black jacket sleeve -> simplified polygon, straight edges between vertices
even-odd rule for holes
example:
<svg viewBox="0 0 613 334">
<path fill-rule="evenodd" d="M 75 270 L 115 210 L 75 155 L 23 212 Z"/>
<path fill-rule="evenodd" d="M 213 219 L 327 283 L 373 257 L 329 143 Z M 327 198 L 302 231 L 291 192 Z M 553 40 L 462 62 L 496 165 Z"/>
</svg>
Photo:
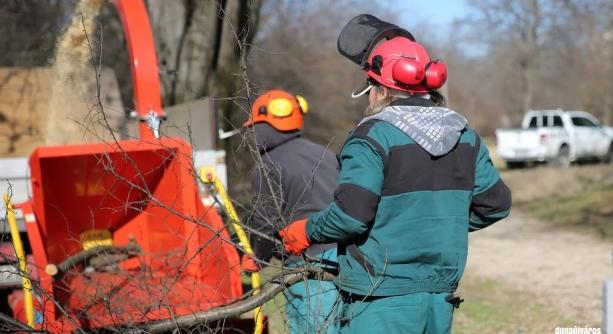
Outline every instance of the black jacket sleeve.
<svg viewBox="0 0 613 334">
<path fill-rule="evenodd" d="M 487 148 L 479 139 L 478 141 L 479 145 L 475 173 L 475 184 L 470 211 L 470 216 L 469 231 L 476 231 L 485 228 L 494 223 L 506 217 L 510 214 L 512 200 L 510 190 L 500 177 L 490 158 Z"/>
</svg>

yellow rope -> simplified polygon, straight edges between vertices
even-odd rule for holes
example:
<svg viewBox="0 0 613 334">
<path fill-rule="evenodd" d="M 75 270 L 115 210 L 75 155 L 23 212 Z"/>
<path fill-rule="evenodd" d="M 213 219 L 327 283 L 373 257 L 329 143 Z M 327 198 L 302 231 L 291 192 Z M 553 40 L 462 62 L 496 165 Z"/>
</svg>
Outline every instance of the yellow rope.
<svg viewBox="0 0 613 334">
<path fill-rule="evenodd" d="M 236 211 L 224 186 L 221 181 L 217 176 L 213 168 L 202 167 L 199 172 L 201 182 L 207 184 L 211 184 L 220 198 L 225 210 L 231 221 L 231 225 L 237 236 L 241 245 L 242 245 L 244 252 L 250 256 L 255 256 L 246 233 L 240 224 L 240 220 Z M 263 332 L 264 324 L 264 317 L 260 306 L 254 310 L 255 324 L 254 334 L 260 334 Z M 251 283 L 254 296 L 260 292 L 261 280 L 259 272 L 253 272 L 251 276 Z"/>
<path fill-rule="evenodd" d="M 34 327 L 34 311 L 32 291 L 32 284 L 27 271 L 27 265 L 26 258 L 19 232 L 14 210 L 8 194 L 4 194 L 4 200 L 7 212 L 7 218 L 9 225 L 12 241 L 19 264 L 19 273 L 22 279 L 22 283 L 24 294 L 24 304 L 27 323 L 29 327 Z"/>
</svg>

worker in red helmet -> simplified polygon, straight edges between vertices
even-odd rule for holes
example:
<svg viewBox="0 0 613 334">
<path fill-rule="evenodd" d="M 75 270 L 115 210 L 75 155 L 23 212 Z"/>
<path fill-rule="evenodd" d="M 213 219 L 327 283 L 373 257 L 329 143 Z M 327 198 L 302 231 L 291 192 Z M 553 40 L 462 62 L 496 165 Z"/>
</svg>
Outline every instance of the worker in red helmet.
<svg viewBox="0 0 613 334">
<path fill-rule="evenodd" d="M 511 199 L 510 192 L 490 160 L 487 148 L 475 131 L 468 127 L 466 117 L 444 106 L 444 97 L 437 91 L 446 82 L 447 70 L 441 61 L 430 58 L 426 50 L 408 31 L 370 15 L 361 15 L 351 20 L 343 29 L 337 42 L 340 53 L 359 65 L 367 75 L 366 86 L 354 92 L 353 97 L 368 94 L 369 104 L 364 117 L 348 138 L 341 151 L 339 180 L 333 203 L 325 209 L 293 223 L 279 232 L 289 253 L 298 254 L 315 244 L 338 242 L 339 274 L 336 281 L 343 299 L 341 315 L 341 333 L 450 333 L 453 309 L 462 301 L 454 294 L 466 265 L 469 232 L 482 229 L 507 216 L 510 211 Z"/>
<path fill-rule="evenodd" d="M 293 221 L 306 218 L 310 215 L 327 207 L 333 201 L 333 193 L 338 175 L 338 163 L 334 154 L 325 148 L 302 137 L 303 117 L 308 111 L 308 104 L 303 97 L 280 90 L 270 90 L 257 98 L 252 105 L 250 118 L 244 125 L 253 137 L 259 156 L 251 173 L 253 204 L 253 210 L 250 219 L 251 227 L 272 237 L 276 236 L 277 231 Z M 286 309 L 289 331 L 293 333 L 338 333 L 338 292 L 333 282 L 312 280 L 291 285 L 284 293 L 287 300 Z M 259 263 L 267 262 L 275 255 L 283 260 L 291 266 L 304 265 L 301 257 L 288 257 L 269 240 L 255 236 L 251 239 L 257 259 L 243 255 L 243 267 L 252 271 L 259 269 Z M 336 245 L 332 243 L 315 245 L 306 249 L 307 254 L 322 261 L 336 263 Z"/>
</svg>

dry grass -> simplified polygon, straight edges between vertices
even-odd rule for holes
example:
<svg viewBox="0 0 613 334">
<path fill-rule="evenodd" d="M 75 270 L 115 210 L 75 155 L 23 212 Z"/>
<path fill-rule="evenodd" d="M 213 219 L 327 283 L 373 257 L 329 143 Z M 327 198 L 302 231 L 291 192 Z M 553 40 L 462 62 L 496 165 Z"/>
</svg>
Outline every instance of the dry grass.
<svg viewBox="0 0 613 334">
<path fill-rule="evenodd" d="M 513 192 L 513 204 L 524 205 L 539 200 L 544 200 L 558 197 L 559 198 L 573 196 L 583 192 L 589 192 L 593 190 L 593 185 L 598 184 L 605 186 L 613 186 L 613 165 L 595 164 L 594 165 L 574 166 L 567 169 L 563 169 L 547 166 L 542 166 L 531 168 L 503 171 L 502 176 L 506 184 L 510 187 Z"/>
<path fill-rule="evenodd" d="M 561 311 L 550 307 L 537 296 L 527 291 L 520 291 L 496 281 L 483 279 L 468 272 L 464 277 L 458 292 L 465 301 L 454 314 L 453 333 L 465 334 L 480 333 L 553 333 L 556 326 L 565 327 L 571 327 L 581 323 L 564 315 Z"/>
<path fill-rule="evenodd" d="M 502 171 L 502 177 L 512 191 L 514 209 L 524 210 L 536 218 L 562 226 L 571 228 L 576 231 L 587 232 L 607 240 L 613 240 L 613 226 L 609 223 L 613 222 L 613 165 L 598 164 L 584 165 L 574 164 L 571 168 L 562 169 L 551 166 L 541 166 L 512 170 L 507 170 L 503 160 L 497 155 L 494 139 L 485 139 L 492 161 L 497 168 Z"/>
<path fill-rule="evenodd" d="M 613 220 L 613 165 L 599 165 L 574 166 L 568 169 L 560 169 L 552 167 L 540 167 L 502 172 L 502 177 L 512 190 L 514 208 L 524 210 L 533 216 L 541 220 L 553 223 L 579 231 L 586 232 L 608 240 L 613 240 L 613 228 L 610 224 Z"/>
</svg>

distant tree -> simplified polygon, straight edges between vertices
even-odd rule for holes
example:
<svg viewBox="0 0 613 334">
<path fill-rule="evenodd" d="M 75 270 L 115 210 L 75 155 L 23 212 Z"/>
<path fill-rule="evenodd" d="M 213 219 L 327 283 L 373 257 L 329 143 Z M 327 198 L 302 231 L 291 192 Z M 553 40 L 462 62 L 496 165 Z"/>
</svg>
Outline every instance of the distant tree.
<svg viewBox="0 0 613 334">
<path fill-rule="evenodd" d="M 360 120 L 367 102 L 367 98 L 351 99 L 350 93 L 364 84 L 365 78 L 364 73 L 355 65 L 338 53 L 336 43 L 341 28 L 354 16 L 364 13 L 371 13 L 379 17 L 397 21 L 389 10 L 389 6 L 379 6 L 372 2 L 340 0 L 335 2 L 333 7 L 326 1 L 311 2 L 289 1 L 266 1 L 262 8 L 260 25 L 249 60 L 249 74 L 257 94 L 273 88 L 281 88 L 295 94 L 303 95 L 310 104 L 310 113 L 306 116 L 305 127 L 306 135 L 323 145 L 330 144 L 333 149 L 339 149 L 346 137 L 347 132 Z"/>
<path fill-rule="evenodd" d="M 444 46 L 450 65 L 449 89 L 452 103 L 468 114 L 478 116 L 471 118 L 473 124 L 489 133 L 494 127 L 517 125 L 524 112 L 529 109 L 546 109 L 561 108 L 569 110 L 583 109 L 592 112 L 608 123 L 612 122 L 610 92 L 613 87 L 612 28 L 613 3 L 606 0 L 589 1 L 585 0 L 548 1 L 538 0 L 471 0 L 469 14 L 456 22 L 457 33 L 448 45 Z M 480 50 L 477 55 L 463 54 L 464 48 L 456 45 L 468 45 Z"/>
<path fill-rule="evenodd" d="M 207 96 L 216 96 L 225 98 L 237 95 L 241 81 L 235 74 L 240 71 L 238 63 L 240 41 L 244 40 L 248 47 L 257 29 L 261 0 L 247 0 L 233 1 L 211 0 L 200 1 L 192 0 L 176 1 L 146 0 L 157 50 L 157 55 L 160 66 L 163 104 L 169 106 Z M 100 21 L 104 35 L 103 42 L 107 46 L 102 48 L 104 63 L 115 68 L 116 72 L 124 75 L 119 79 L 123 87 L 127 87 L 127 91 L 124 95 L 124 103 L 129 107 L 132 103 L 131 99 L 127 53 L 119 19 L 113 6 L 109 4 L 103 11 Z"/>
<path fill-rule="evenodd" d="M 238 62 L 240 54 L 239 42 L 245 40 L 248 47 L 257 29 L 261 0 L 222 1 L 218 0 L 197 1 L 193 0 L 179 1 L 147 0 L 158 50 L 158 58 L 165 71 L 162 77 L 165 104 L 172 104 L 210 95 L 214 95 L 227 97 L 236 94 L 234 81 L 239 78 L 232 76 L 239 71 Z"/>
<path fill-rule="evenodd" d="M 560 106 L 584 109 L 593 113 L 601 118 L 606 124 L 612 124 L 613 120 L 613 67 L 613 2 L 605 0 L 576 0 L 559 2 L 555 17 L 556 24 L 550 33 L 546 44 L 543 50 L 550 65 L 543 68 L 546 81 L 555 83 L 556 89 L 549 92 L 547 99 L 558 101 Z"/>
<path fill-rule="evenodd" d="M 490 69 L 491 75 L 509 79 L 516 86 L 505 90 L 506 94 L 517 92 L 521 93 L 514 101 L 521 102 L 506 106 L 507 112 L 519 114 L 534 107 L 535 94 L 540 83 L 538 74 L 541 58 L 544 36 L 551 22 L 551 18 L 548 14 L 548 2 L 541 0 L 470 0 L 469 5 L 473 10 L 466 21 L 469 26 L 472 37 L 483 43 L 487 48 L 487 57 L 493 65 Z M 497 82 L 498 85 L 507 86 L 503 80 Z M 500 73 L 491 73 L 492 69 Z"/>
</svg>

